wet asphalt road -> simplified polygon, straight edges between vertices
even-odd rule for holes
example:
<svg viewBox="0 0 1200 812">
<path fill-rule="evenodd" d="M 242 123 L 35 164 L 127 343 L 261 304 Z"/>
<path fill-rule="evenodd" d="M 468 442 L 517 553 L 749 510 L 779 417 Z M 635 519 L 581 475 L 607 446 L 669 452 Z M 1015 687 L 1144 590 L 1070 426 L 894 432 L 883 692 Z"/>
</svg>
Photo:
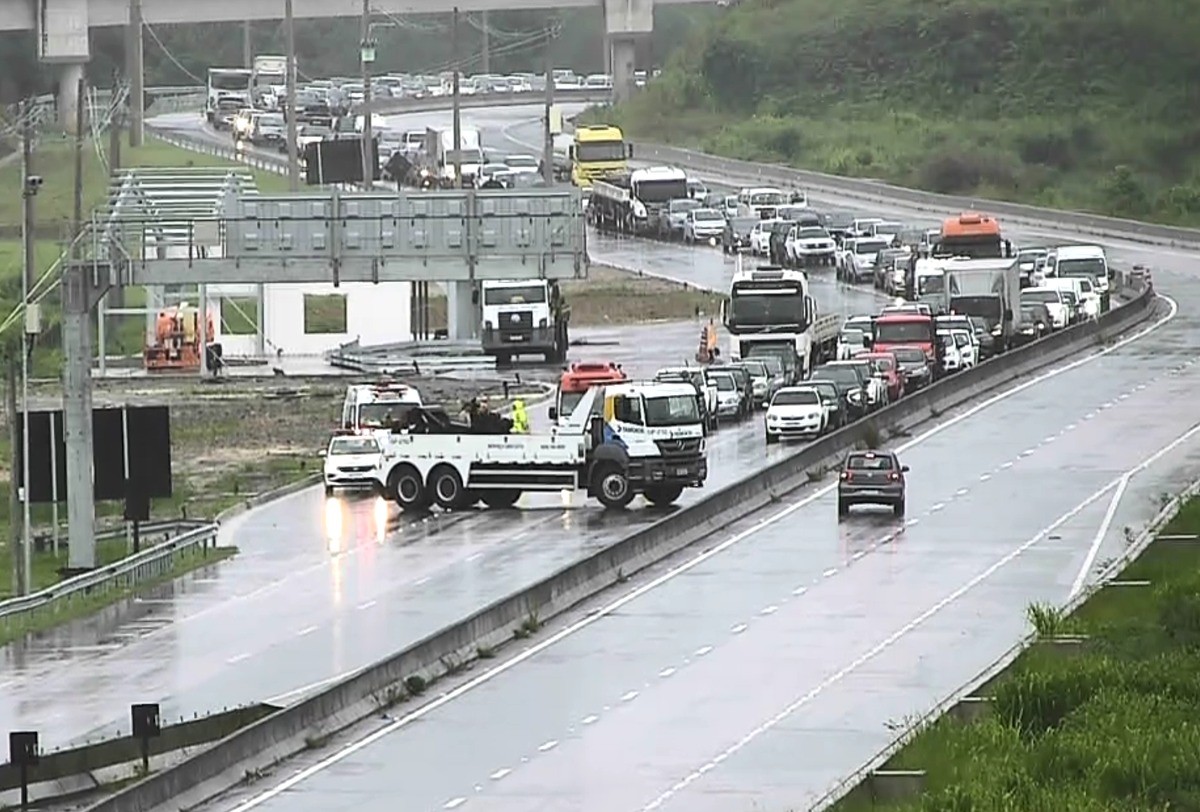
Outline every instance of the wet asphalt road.
<svg viewBox="0 0 1200 812">
<path fill-rule="evenodd" d="M 706 559 L 660 584 L 645 578 L 616 608 L 598 602 L 573 619 L 583 627 L 561 638 L 549 627 L 517 654 L 525 661 L 448 701 L 438 699 L 417 726 L 405 719 L 369 725 L 394 731 L 356 752 L 324 751 L 289 764 L 288 775 L 312 765 L 313 775 L 281 792 L 262 786 L 221 799 L 220 809 L 384 809 L 402 786 L 406 802 L 419 809 L 556 810 L 707 810 L 800 808 L 885 746 L 894 735 L 886 725 L 926 711 L 1001 655 L 1026 628 L 1022 609 L 1032 601 L 1063 602 L 1081 576 L 1123 549 L 1125 533 L 1156 513 L 1162 497 L 1189 482 L 1200 458 L 1193 402 L 1200 375 L 1195 361 L 1200 293 L 1193 253 L 1112 242 L 1109 255 L 1118 263 L 1147 262 L 1154 270 L 1157 287 L 1182 305 L 1177 314 L 1145 336 L 1092 361 L 1043 378 L 979 411 L 945 415 L 938 433 L 912 438 L 898 446 L 911 470 L 907 520 L 863 511 L 838 524 L 832 494 L 805 493 L 720 533 Z M 1018 241 L 1037 242 L 1051 234 L 1017 234 Z"/>
<path fill-rule="evenodd" d="M 313 488 L 233 519 L 222 530 L 221 541 L 241 548 L 238 558 L 96 619 L 79 623 L 0 650 L 0 730 L 35 727 L 49 747 L 128 731 L 128 704 L 158 700 L 168 720 L 256 701 L 292 702 L 315 688 L 378 659 L 606 545 L 629 531 L 664 515 L 639 503 L 622 515 L 608 515 L 577 493 L 568 507 L 556 496 L 526 496 L 522 513 L 483 512 L 414 520 L 374 500 L 348 496 L 327 500 L 320 488 Z M 683 364 L 695 353 L 700 321 L 573 331 L 573 339 L 590 342 L 571 351 L 572 360 L 613 359 L 636 376 L 649 376 L 662 366 Z M 789 452 L 791 447 L 764 447 L 759 419 L 719 430 L 709 442 L 710 477 L 706 489 L 686 492 L 680 504 L 688 504 Z M 702 285 L 720 287 L 733 267 L 718 250 L 624 240 L 614 260 Z M 823 308 L 847 313 L 876 311 L 881 300 L 871 291 L 843 287 L 814 279 L 814 294 Z M 534 427 L 549 424 L 544 405 L 531 411 Z M 592 244 L 593 257 L 602 262 L 610 257 L 603 245 Z M 498 127 L 485 133 L 485 144 L 501 137 Z M 426 127 L 421 116 L 411 126 Z"/>
</svg>

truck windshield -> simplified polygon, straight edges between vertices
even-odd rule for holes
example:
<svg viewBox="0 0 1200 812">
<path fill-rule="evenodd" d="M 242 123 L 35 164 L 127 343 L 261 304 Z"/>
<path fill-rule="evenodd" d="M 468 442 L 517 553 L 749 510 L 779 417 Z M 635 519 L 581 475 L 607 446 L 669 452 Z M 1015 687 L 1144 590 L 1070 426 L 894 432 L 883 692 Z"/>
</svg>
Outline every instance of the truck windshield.
<svg viewBox="0 0 1200 812">
<path fill-rule="evenodd" d="M 584 162 L 615 161 L 625 160 L 626 155 L 626 149 L 624 144 L 618 140 L 613 142 L 604 142 L 582 143 L 576 146 L 577 161 Z"/>
<path fill-rule="evenodd" d="M 490 306 L 542 304 L 546 302 L 546 289 L 539 285 L 526 285 L 528 286 L 493 288 L 486 289 L 484 293 L 484 304 Z"/>
<path fill-rule="evenodd" d="M 234 91 L 243 91 L 249 89 L 251 78 L 249 73 L 230 73 L 211 71 L 208 77 L 210 86 L 215 90 Z"/>
<path fill-rule="evenodd" d="M 637 182 L 634 192 L 636 197 L 644 203 L 664 203 L 668 201 L 687 197 L 687 185 L 685 180 L 650 180 Z"/>
<path fill-rule="evenodd" d="M 964 296 L 962 297 L 953 297 L 950 302 L 950 309 L 956 313 L 971 316 L 979 316 L 985 319 L 996 321 L 1000 319 L 1001 311 L 1001 300 L 999 296 Z"/>
<path fill-rule="evenodd" d="M 782 205 L 786 202 L 783 193 L 778 191 L 764 191 L 750 194 L 750 205 L 755 206 L 775 206 Z"/>
<path fill-rule="evenodd" d="M 806 325 L 805 316 L 804 297 L 797 287 L 789 290 L 763 291 L 734 291 L 731 301 L 731 326 L 742 328 L 793 327 L 803 329 Z"/>
<path fill-rule="evenodd" d="M 565 417 L 570 416 L 583 398 L 585 392 L 562 392 L 559 399 L 558 412 L 560 416 Z"/>
<path fill-rule="evenodd" d="M 960 256 L 975 259 L 999 258 L 1003 256 L 1001 237 L 994 235 L 988 235 L 977 237 L 959 237 L 948 239 L 943 239 L 939 244 L 934 246 L 932 253 L 936 256 Z"/>
<path fill-rule="evenodd" d="M 1056 264 L 1056 274 L 1060 277 L 1090 277 L 1098 279 L 1106 278 L 1107 270 L 1104 260 L 1099 258 L 1059 260 Z"/>
<path fill-rule="evenodd" d="M 898 321 L 892 322 L 882 321 L 876 323 L 875 334 L 875 342 L 886 343 L 929 342 L 931 331 L 929 321 Z"/>
<path fill-rule="evenodd" d="M 697 398 L 689 395 L 674 395 L 672 396 L 651 397 L 645 398 L 645 420 L 647 426 L 654 427 L 675 426 L 701 423 Z"/>
</svg>

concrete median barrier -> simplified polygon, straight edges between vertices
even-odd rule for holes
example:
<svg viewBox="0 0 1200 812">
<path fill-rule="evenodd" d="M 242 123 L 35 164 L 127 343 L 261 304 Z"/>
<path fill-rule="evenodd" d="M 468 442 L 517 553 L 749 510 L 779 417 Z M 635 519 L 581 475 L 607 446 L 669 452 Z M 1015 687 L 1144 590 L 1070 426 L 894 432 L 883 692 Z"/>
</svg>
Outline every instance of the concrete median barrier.
<svg viewBox="0 0 1200 812">
<path fill-rule="evenodd" d="M 545 105 L 545 94 L 538 92 L 461 95 L 459 101 L 460 109 L 492 108 L 496 107 Z M 452 103 L 450 97 L 440 96 L 423 99 L 383 99 L 372 103 L 373 112 L 380 115 L 441 111 L 449 111 Z M 586 89 L 572 90 L 557 90 L 554 95 L 554 104 L 604 104 L 612 101 L 612 92 Z"/>
<path fill-rule="evenodd" d="M 424 685 L 444 675 L 458 673 L 464 663 L 510 640 L 527 636 L 549 619 L 739 519 L 820 478 L 848 450 L 874 436 L 892 436 L 1008 383 L 1118 337 L 1159 312 L 1153 290 L 1141 289 L 1132 300 L 1097 319 L 1060 332 L 944 380 L 883 409 L 870 418 L 830 434 L 748 478 L 708 494 L 704 500 L 671 513 L 659 521 L 521 591 L 485 607 L 464 620 L 297 703 L 244 728 L 184 762 L 154 775 L 89 808 L 95 812 L 147 812 L 169 802 L 173 808 L 189 808 L 250 777 L 257 777 L 279 761 L 327 740 L 329 736 L 395 703 L 422 693 Z"/>
</svg>

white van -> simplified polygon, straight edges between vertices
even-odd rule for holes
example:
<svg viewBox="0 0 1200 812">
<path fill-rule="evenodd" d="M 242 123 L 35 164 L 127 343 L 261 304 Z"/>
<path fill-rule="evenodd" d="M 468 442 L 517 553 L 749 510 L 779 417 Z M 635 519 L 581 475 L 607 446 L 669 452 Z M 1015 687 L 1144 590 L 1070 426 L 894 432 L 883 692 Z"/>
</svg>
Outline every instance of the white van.
<svg viewBox="0 0 1200 812">
<path fill-rule="evenodd" d="M 1045 271 L 1047 277 L 1068 278 L 1094 278 L 1097 295 L 1105 293 L 1109 290 L 1109 267 L 1105 251 L 1100 245 L 1067 245 L 1057 247 L 1050 253 Z"/>
<path fill-rule="evenodd" d="M 1071 317 L 1070 309 L 1061 290 L 1049 287 L 1041 286 L 1023 289 L 1020 293 L 1021 304 L 1041 304 L 1045 306 L 1051 320 L 1051 330 L 1061 330 L 1069 324 Z"/>
</svg>

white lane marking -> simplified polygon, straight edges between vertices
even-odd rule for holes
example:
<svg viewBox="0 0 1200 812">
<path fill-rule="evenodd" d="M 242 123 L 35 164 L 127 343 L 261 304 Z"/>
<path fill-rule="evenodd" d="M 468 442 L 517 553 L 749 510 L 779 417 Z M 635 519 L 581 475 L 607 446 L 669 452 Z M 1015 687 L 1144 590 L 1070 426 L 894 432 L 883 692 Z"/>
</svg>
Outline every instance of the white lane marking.
<svg viewBox="0 0 1200 812">
<path fill-rule="evenodd" d="M 241 653 L 230 658 L 226 660 L 227 664 L 232 665 L 245 660 L 251 657 L 251 654 L 247 653 Z"/>
<path fill-rule="evenodd" d="M 298 637 L 306 636 L 316 631 L 318 627 L 314 625 L 305 628 L 296 633 Z"/>
<path fill-rule="evenodd" d="M 1024 451 L 1019 454 L 1019 457 L 1026 457 L 1031 455 L 1036 452 L 1036 448 L 1032 448 Z"/>
<path fill-rule="evenodd" d="M 556 740 L 551 740 L 544 743 L 537 748 L 539 752 L 547 752 L 557 746 L 559 742 Z"/>
<path fill-rule="evenodd" d="M 1043 439 L 1043 444 L 1047 444 L 1055 442 L 1058 436 L 1051 436 Z"/>
<path fill-rule="evenodd" d="M 482 557 L 482 553 L 474 553 L 465 558 L 465 562 L 472 562 Z"/>
<path fill-rule="evenodd" d="M 1127 474 L 1119 482 L 1100 525 L 1089 548 L 1084 561 L 1076 577 L 1068 597 L 1073 598 L 1082 590 L 1100 549 L 1113 521 L 1122 497 L 1129 483 L 1131 475 Z"/>
<path fill-rule="evenodd" d="M 852 555 L 852 560 L 856 561 L 862 558 L 866 554 L 866 550 L 859 550 Z"/>
<path fill-rule="evenodd" d="M 969 491 L 966 487 L 961 488 L 955 492 L 955 497 L 960 497 L 966 495 Z"/>
<path fill-rule="evenodd" d="M 589 725 L 597 721 L 599 717 L 595 715 L 589 715 L 583 719 L 581 723 L 585 725 Z"/>
<path fill-rule="evenodd" d="M 1014 463 L 1011 461 L 1010 461 L 1003 463 L 1000 467 L 1000 469 L 1007 469 L 1013 467 Z"/>
<path fill-rule="evenodd" d="M 290 698 L 318 689 L 341 680 L 350 675 L 354 671 L 346 671 L 324 679 L 320 680 L 277 695 L 264 700 L 268 704 L 279 704 Z"/>
<path fill-rule="evenodd" d="M 736 625 L 731 628 L 731 634 L 739 634 L 745 631 L 748 627 L 748 625 L 744 623 L 741 623 Z"/>
<path fill-rule="evenodd" d="M 635 690 L 631 690 L 622 696 L 621 699 L 622 702 L 627 702 L 631 701 L 636 698 L 639 694 L 639 692 Z"/>
<path fill-rule="evenodd" d="M 658 673 L 659 678 L 667 678 L 675 674 L 677 669 L 673 667 L 667 667 Z"/>
<path fill-rule="evenodd" d="M 428 575 L 413 582 L 413 586 L 421 586 L 429 582 L 431 579 Z"/>
<path fill-rule="evenodd" d="M 356 608 L 359 610 L 365 610 L 371 608 L 377 604 L 377 600 L 371 600 L 360 604 Z"/>
<path fill-rule="evenodd" d="M 503 768 L 496 771 L 490 775 L 490 779 L 494 781 L 500 781 L 512 772 L 512 770 L 508 768 Z"/>
<path fill-rule="evenodd" d="M 707 645 L 696 650 L 695 655 L 699 657 L 704 656 L 713 651 L 713 646 Z"/>
<path fill-rule="evenodd" d="M 833 492 L 838 484 L 831 483 L 785 507 L 721 543 L 709 548 L 644 584 L 501 663 L 491 667 L 455 688 L 370 734 L 343 746 L 323 759 L 239 804 L 230 812 L 248 812 L 346 759 L 402 728 L 407 726 L 579 632 L 662 585 L 672 580 Z M 1170 308 L 1168 313 L 1149 326 L 1088 356 L 1049 370 L 1011 388 L 998 393 L 918 435 L 899 447 L 896 451 L 903 452 L 920 444 L 990 407 L 1032 387 L 1112 353 L 1154 332 L 1176 317 L 1178 305 L 1172 298 L 1163 296 Z"/>
<path fill-rule="evenodd" d="M 446 803 L 443 808 L 449 810 L 453 810 L 466 803 L 467 799 L 464 797 L 459 797 L 451 800 Z"/>
<path fill-rule="evenodd" d="M 1076 429 L 1078 424 L 1072 423 L 1067 426 L 1065 430 L 1068 431 L 1072 431 Z"/>
<path fill-rule="evenodd" d="M 794 596 L 801 596 L 806 593 L 808 587 L 801 586 L 793 590 L 791 594 Z"/>
<path fill-rule="evenodd" d="M 828 578 L 834 575 L 838 571 L 836 567 L 831 567 L 823 572 L 822 575 L 823 578 Z"/>
<path fill-rule="evenodd" d="M 1035 535 L 1007 554 L 837 672 L 833 674 L 769 719 L 753 729 L 722 752 L 726 757 L 735 754 L 763 734 L 775 727 L 824 691 L 839 682 L 980 584 L 1074 518 L 1115 488 L 1119 488 L 1137 473 L 1145 470 L 1167 454 L 1200 432 L 1199 422 L 1171 442 L 1143 460 L 1136 466 L 1110 481 Z M 716 765 L 714 758 L 701 768 L 691 773 L 642 808 L 640 812 L 653 812 Z"/>
<path fill-rule="evenodd" d="M 918 524 L 920 520 L 918 516 L 905 521 L 905 526 L 910 527 Z"/>
<path fill-rule="evenodd" d="M 765 615 L 770 615 L 778 611 L 778 607 L 774 605 L 770 605 L 761 610 L 760 614 Z"/>
<path fill-rule="evenodd" d="M 930 513 L 934 513 L 944 509 L 945 505 L 939 502 L 934 504 L 929 510 Z"/>
</svg>

